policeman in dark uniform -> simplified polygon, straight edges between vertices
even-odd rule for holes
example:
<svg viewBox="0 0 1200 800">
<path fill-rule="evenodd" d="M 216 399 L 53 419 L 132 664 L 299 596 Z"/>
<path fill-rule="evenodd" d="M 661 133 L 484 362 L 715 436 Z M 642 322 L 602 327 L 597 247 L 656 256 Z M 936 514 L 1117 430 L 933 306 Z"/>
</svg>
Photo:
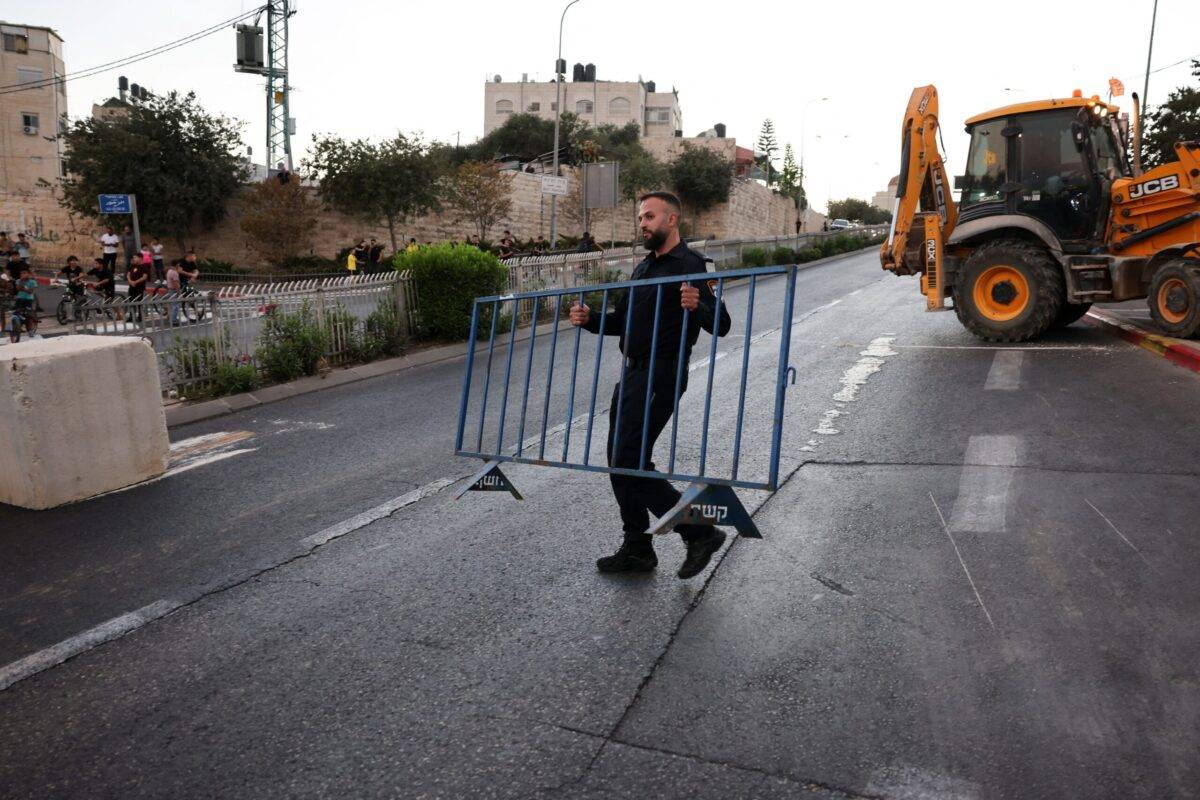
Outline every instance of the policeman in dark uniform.
<svg viewBox="0 0 1200 800">
<path fill-rule="evenodd" d="M 646 390 L 650 377 L 650 348 L 653 335 L 656 287 L 650 286 L 634 292 L 632 308 L 628 304 L 629 293 L 624 293 L 607 314 L 603 328 L 604 334 L 621 336 L 620 348 L 624 356 L 624 398 L 617 426 L 618 386 L 614 391 L 609 413 L 608 460 L 610 466 L 639 469 Z M 673 414 L 680 336 L 686 337 L 685 364 L 702 328 L 711 333 L 716 323 L 719 336 L 725 336 L 732 323 L 723 303 L 719 309 L 707 282 L 698 284 L 665 284 L 659 320 L 646 448 L 646 470 L 656 470 L 650 460 L 655 442 Z M 600 572 L 645 572 L 658 566 L 649 529 L 649 513 L 661 517 L 677 503 L 681 495 L 666 479 L 611 475 L 611 484 L 620 510 L 625 541 L 615 554 L 597 560 Z M 672 193 L 652 192 L 640 197 L 639 223 L 648 254 L 632 273 L 632 280 L 706 272 L 704 258 L 681 242 L 679 231 L 681 204 Z M 680 525 L 676 527 L 687 547 L 687 555 L 677 574 L 681 578 L 690 578 L 702 571 L 725 540 L 725 534 L 709 525 Z M 594 333 L 600 332 L 600 315 L 578 302 L 570 311 L 571 323 Z M 688 330 L 683 331 L 683 309 L 689 310 Z M 629 339 L 624 338 L 628 313 L 632 315 Z M 687 374 L 685 365 L 680 392 L 686 390 Z M 612 430 L 618 430 L 618 440 L 613 442 Z"/>
</svg>

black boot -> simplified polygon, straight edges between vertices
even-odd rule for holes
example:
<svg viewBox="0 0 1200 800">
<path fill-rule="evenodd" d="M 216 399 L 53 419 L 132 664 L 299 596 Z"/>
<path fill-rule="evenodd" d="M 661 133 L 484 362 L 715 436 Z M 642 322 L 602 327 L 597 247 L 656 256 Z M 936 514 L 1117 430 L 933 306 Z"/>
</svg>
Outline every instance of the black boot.
<svg viewBox="0 0 1200 800">
<path fill-rule="evenodd" d="M 656 568 L 658 562 L 651 543 L 650 535 L 635 537 L 627 536 L 619 549 L 612 555 L 597 559 L 597 569 L 602 573 L 650 572 Z"/>
<path fill-rule="evenodd" d="M 686 541 L 687 555 L 677 574 L 678 578 L 685 579 L 693 577 L 703 571 L 708 565 L 713 555 L 718 551 L 725 541 L 726 534 L 711 526 L 708 536 L 702 537 L 690 538 Z"/>
</svg>

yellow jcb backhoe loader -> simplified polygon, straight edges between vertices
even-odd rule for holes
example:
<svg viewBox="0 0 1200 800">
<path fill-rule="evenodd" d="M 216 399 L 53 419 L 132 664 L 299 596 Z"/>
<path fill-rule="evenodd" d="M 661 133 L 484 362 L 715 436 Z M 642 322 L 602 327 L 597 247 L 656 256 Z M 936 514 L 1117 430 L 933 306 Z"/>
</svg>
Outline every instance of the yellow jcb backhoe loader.
<svg viewBox="0 0 1200 800">
<path fill-rule="evenodd" d="M 938 100 L 935 86 L 924 86 L 912 92 L 902 127 L 902 159 L 891 229 L 880 254 L 883 268 L 899 275 L 919 274 L 929 310 L 943 309 L 949 298 L 961 323 L 979 338 L 1000 343 L 1035 339 L 1051 327 L 1067 325 L 1083 316 L 1093 302 L 1113 302 L 1146 297 L 1156 326 L 1169 336 L 1188 337 L 1200 331 L 1200 141 L 1175 144 L 1176 160 L 1143 173 L 1137 158 L 1140 148 L 1140 118 L 1135 94 L 1130 166 L 1126 154 L 1129 127 L 1117 118 L 1117 107 L 1076 91 L 1074 97 L 1017 104 L 974 116 L 965 122 L 970 141 L 965 174 L 954 179 L 959 201 L 953 199 L 939 148 Z"/>
</svg>

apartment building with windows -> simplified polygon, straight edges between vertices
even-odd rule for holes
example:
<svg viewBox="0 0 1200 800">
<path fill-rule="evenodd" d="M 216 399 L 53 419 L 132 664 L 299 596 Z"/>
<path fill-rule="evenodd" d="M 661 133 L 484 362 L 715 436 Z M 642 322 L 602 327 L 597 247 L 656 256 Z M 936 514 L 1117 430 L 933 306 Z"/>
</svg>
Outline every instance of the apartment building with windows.
<svg viewBox="0 0 1200 800">
<path fill-rule="evenodd" d="M 644 137 L 673 137 L 682 135 L 682 118 L 677 91 L 660 92 L 653 81 L 622 82 L 596 80 L 594 65 L 576 64 L 573 79 L 562 83 L 563 111 L 570 111 L 591 126 L 610 124 L 621 127 L 631 122 L 637 123 Z M 498 74 L 485 84 L 484 111 L 484 135 L 498 128 L 514 113 L 527 113 L 553 121 L 556 108 L 556 85 L 554 81 L 530 81 L 524 76 L 518 82 L 504 82 Z"/>
<path fill-rule="evenodd" d="M 52 183 L 64 174 L 62 144 L 59 134 L 65 130 L 67 109 L 66 84 L 60 80 L 65 73 L 62 51 L 62 40 L 54 30 L 47 27 L 11 24 L 0 20 L 0 158 L 0 192 L 28 191 L 37 186 L 40 178 Z"/>
</svg>

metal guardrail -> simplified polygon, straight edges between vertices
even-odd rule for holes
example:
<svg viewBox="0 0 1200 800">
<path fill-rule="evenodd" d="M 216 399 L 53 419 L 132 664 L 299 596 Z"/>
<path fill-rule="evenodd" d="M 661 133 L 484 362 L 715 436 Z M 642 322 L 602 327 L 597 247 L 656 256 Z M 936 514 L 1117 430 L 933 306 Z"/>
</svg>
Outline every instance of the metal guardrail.
<svg viewBox="0 0 1200 800">
<path fill-rule="evenodd" d="M 323 356 L 331 366 L 351 360 L 354 337 L 360 335 L 367 318 L 384 308 L 395 317 L 397 335 L 405 339 L 414 325 L 413 293 L 408 274 L 390 273 L 274 284 L 227 286 L 214 291 L 181 293 L 148 293 L 140 298 L 90 298 L 67 309 L 73 334 L 140 336 L 150 341 L 158 356 L 164 396 L 188 395 L 211 386 L 217 368 L 224 363 L 257 364 L 256 350 L 268 318 L 307 310 L 314 322 L 327 332 L 328 343 Z"/>
<path fill-rule="evenodd" d="M 487 330 L 486 365 L 481 389 L 475 394 L 475 348 L 468 349 L 455 441 L 455 454 L 484 460 L 485 466 L 460 492 L 507 490 L 520 497 L 498 465 L 516 463 L 691 482 L 678 507 L 662 518 L 654 532 L 664 532 L 680 521 L 735 525 L 743 535 L 756 536 L 758 532 L 732 489 L 741 488 L 773 491 L 778 487 L 780 450 L 797 266 L 791 265 L 667 277 L 566 288 L 555 288 L 476 299 L 472 311 L 470 341 L 475 342 L 484 325 Z M 688 349 L 683 335 L 675 358 L 672 418 L 666 470 L 654 469 L 649 424 L 657 357 L 658 325 L 666 288 L 686 282 L 710 282 L 718 309 L 728 286 L 745 282 L 747 294 L 736 418 L 726 469 L 714 469 L 709 444 L 719 326 L 714 323 L 709 342 L 698 453 L 689 472 L 678 440 L 680 403 L 686 376 Z M 616 423 L 608 434 L 613 445 L 620 440 L 621 406 L 627 402 L 643 403 L 638 468 L 593 464 L 591 453 L 604 347 L 603 321 L 618 292 L 629 292 L 628 309 L 639 292 L 654 292 L 654 319 L 645 396 L 627 397 L 625 387 L 630 365 L 624 358 L 616 393 Z M 779 357 L 776 369 L 770 451 L 765 474 L 749 477 L 741 472 L 743 435 L 756 287 L 761 280 L 782 276 L 787 280 L 781 311 Z M 592 365 L 590 390 L 584 390 L 588 410 L 576 418 L 575 409 L 583 329 L 575 328 L 571 345 L 569 388 L 563 421 L 551 427 L 552 392 L 563 307 L 599 296 L 600 327 Z M 533 408 L 542 408 L 539 432 L 528 440 L 524 439 L 541 316 L 548 316 L 549 353 L 544 387 Z M 532 306 L 523 382 L 512 392 L 518 327 L 508 324 L 508 331 L 497 330 L 501 320 L 511 320 L 522 302 Z M 508 337 L 501 384 L 492 388 L 497 335 Z M 505 446 L 510 394 L 518 397 L 519 420 L 515 441 Z M 488 413 L 491 395 L 500 393 L 500 401 L 491 408 L 498 419 L 492 440 Z M 548 446 L 548 432 L 562 432 L 562 448 Z M 584 439 L 572 454 L 572 436 L 581 431 Z M 624 340 L 628 342 L 633 315 L 626 314 Z M 478 421 L 467 424 L 473 402 L 478 407 Z M 689 311 L 683 311 L 682 331 L 688 330 Z M 544 304 L 549 313 L 538 314 Z"/>
</svg>

